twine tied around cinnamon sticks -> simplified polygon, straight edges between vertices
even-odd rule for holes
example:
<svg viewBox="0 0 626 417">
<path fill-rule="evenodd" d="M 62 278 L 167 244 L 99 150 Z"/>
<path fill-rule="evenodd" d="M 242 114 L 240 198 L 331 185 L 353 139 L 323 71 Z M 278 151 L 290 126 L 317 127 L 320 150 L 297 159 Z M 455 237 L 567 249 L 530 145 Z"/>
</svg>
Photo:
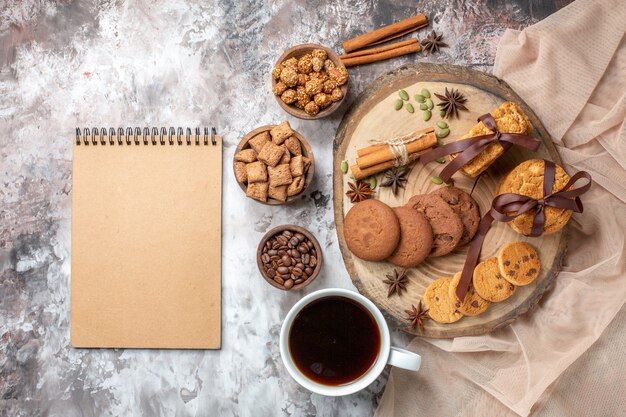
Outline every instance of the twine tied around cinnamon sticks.
<svg viewBox="0 0 626 417">
<path fill-rule="evenodd" d="M 352 174 L 356 180 L 360 180 L 394 167 L 402 165 L 406 165 L 417 160 L 422 152 L 438 143 L 433 128 L 426 129 L 415 131 L 403 136 L 395 137 L 389 140 L 370 140 L 371 146 L 357 150 L 357 156 L 356 163 L 350 167 Z"/>
<path fill-rule="evenodd" d="M 441 172 L 439 176 L 443 182 L 449 182 L 453 174 L 478 155 L 492 143 L 499 143 L 506 151 L 514 144 L 536 152 L 542 141 L 538 138 L 522 134 L 510 133 L 502 133 L 498 130 L 496 122 L 491 114 L 487 113 L 479 117 L 478 120 L 494 133 L 459 140 L 434 149 L 423 154 L 421 159 L 424 164 L 431 162 L 438 158 L 460 152 Z"/>
<path fill-rule="evenodd" d="M 552 192 L 556 171 L 554 162 L 544 159 L 543 197 L 537 199 L 524 195 L 512 193 L 506 193 L 496 196 L 492 202 L 490 210 L 484 215 L 479 224 L 477 232 L 471 242 L 462 272 L 459 284 L 456 289 L 456 295 L 459 300 L 464 300 L 473 277 L 473 273 L 478 261 L 484 240 L 494 220 L 502 222 L 508 222 L 523 214 L 534 210 L 533 223 L 530 236 L 536 237 L 543 234 L 545 219 L 545 206 L 571 210 L 577 213 L 583 213 L 583 205 L 579 197 L 590 189 L 592 181 L 589 173 L 582 171 L 575 174 L 562 189 L 556 192 Z M 581 187 L 569 189 L 581 179 L 587 179 L 587 183 Z"/>
<path fill-rule="evenodd" d="M 394 164 L 396 166 L 406 165 L 410 162 L 409 157 L 409 153 L 407 149 L 407 145 L 425 136 L 424 133 L 413 132 L 413 133 L 403 136 L 396 137 L 388 140 L 371 140 L 368 142 L 375 144 L 387 144 L 392 152 Z"/>
</svg>

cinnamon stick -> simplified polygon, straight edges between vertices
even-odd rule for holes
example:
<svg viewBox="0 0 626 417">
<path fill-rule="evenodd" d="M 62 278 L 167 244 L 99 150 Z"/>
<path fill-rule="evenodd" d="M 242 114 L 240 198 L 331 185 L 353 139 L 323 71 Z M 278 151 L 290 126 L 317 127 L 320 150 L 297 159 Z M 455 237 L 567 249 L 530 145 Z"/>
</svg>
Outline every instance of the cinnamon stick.
<svg viewBox="0 0 626 417">
<path fill-rule="evenodd" d="M 350 167 L 352 175 L 356 180 L 360 180 L 387 170 L 393 168 L 395 165 L 394 161 L 389 161 L 362 169 L 356 163 Z M 427 151 L 425 150 L 408 155 L 409 157 L 409 163 L 413 162 L 418 160 L 421 154 Z"/>
<path fill-rule="evenodd" d="M 428 18 L 423 14 L 417 14 L 417 15 L 370 32 L 364 34 L 343 42 L 342 45 L 347 54 L 382 40 L 388 40 L 395 35 L 407 33 L 408 30 L 415 30 L 428 25 Z"/>
<path fill-rule="evenodd" d="M 363 156 L 374 152 L 388 146 L 389 145 L 383 144 L 378 144 L 359 149 L 357 151 L 357 157 L 361 157 Z"/>
<path fill-rule="evenodd" d="M 408 54 L 418 52 L 422 49 L 419 43 L 416 43 L 405 46 L 385 51 L 384 52 L 350 58 L 342 59 L 341 61 L 344 66 L 347 67 L 372 63 Z"/>
<path fill-rule="evenodd" d="M 343 55 L 339 56 L 340 59 L 344 59 L 351 58 L 359 56 L 369 55 L 382 52 L 401 47 L 413 44 L 418 42 L 417 38 L 412 38 L 407 40 L 394 43 L 380 47 L 375 48 L 363 49 L 358 51 Z"/>
<path fill-rule="evenodd" d="M 390 161 L 394 163 L 395 156 L 390 146 L 386 145 L 374 151 L 356 159 L 357 164 L 361 170 Z M 434 133 L 434 129 L 430 128 L 419 132 L 415 132 L 410 135 L 423 133 L 426 135 L 410 143 L 405 144 L 408 155 L 427 149 L 433 146 L 437 143 L 437 139 Z"/>
</svg>

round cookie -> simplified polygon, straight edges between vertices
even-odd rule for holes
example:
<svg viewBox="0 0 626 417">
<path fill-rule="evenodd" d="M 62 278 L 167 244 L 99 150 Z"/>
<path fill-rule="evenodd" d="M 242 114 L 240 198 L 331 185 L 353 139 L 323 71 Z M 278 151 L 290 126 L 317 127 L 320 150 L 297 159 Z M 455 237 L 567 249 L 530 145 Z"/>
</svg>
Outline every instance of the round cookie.
<svg viewBox="0 0 626 417">
<path fill-rule="evenodd" d="M 439 278 L 431 283 L 426 290 L 423 297 L 424 302 L 429 311 L 430 317 L 435 321 L 441 323 L 452 323 L 460 320 L 463 316 L 463 314 L 456 310 L 449 296 L 449 287 L 451 278 Z"/>
<path fill-rule="evenodd" d="M 476 233 L 481 218 L 480 217 L 479 207 L 475 200 L 466 192 L 456 187 L 441 187 L 431 193 L 441 197 L 459 216 L 463 225 L 463 232 L 459 243 L 459 247 L 470 242 Z"/>
<path fill-rule="evenodd" d="M 473 275 L 473 286 L 480 297 L 492 302 L 500 302 L 510 297 L 515 291 L 516 286 L 505 280 L 500 273 L 497 258 L 493 257 L 479 263 L 475 268 Z"/>
<path fill-rule="evenodd" d="M 406 268 L 415 267 L 425 259 L 429 254 L 433 245 L 433 231 L 427 218 L 421 213 L 409 207 L 396 207 L 392 209 L 398 218 L 400 225 L 400 240 L 394 252 L 387 260 L 395 265 Z"/>
<path fill-rule="evenodd" d="M 369 261 L 381 261 L 389 257 L 395 250 L 400 239 L 400 226 L 399 221 L 392 208 L 376 199 L 368 199 L 354 205 L 347 213 L 344 220 L 344 233 L 345 241 L 350 251 L 359 258 Z"/>
<path fill-rule="evenodd" d="M 527 285 L 534 281 L 538 276 L 540 271 L 540 260 L 537 251 L 531 246 L 524 242 L 513 242 L 504 246 L 500 251 L 498 255 L 498 266 L 500 273 L 504 279 L 513 284 L 519 286 Z"/>
<path fill-rule="evenodd" d="M 522 162 L 503 178 L 499 184 L 497 190 L 497 194 L 510 193 L 514 193 L 528 196 L 534 198 L 543 198 L 544 160 L 535 159 Z M 543 235 L 547 235 L 555 232 L 561 229 L 569 220 L 573 211 L 547 206 L 545 208 L 545 221 Z M 511 228 L 517 232 L 524 235 L 529 236 L 531 233 L 533 221 L 536 211 L 537 210 L 533 209 L 517 217 L 508 223 Z M 553 183 L 552 192 L 561 191 L 570 179 L 566 172 L 556 163 L 554 185 Z"/>
<path fill-rule="evenodd" d="M 431 251 L 430 256 L 436 257 L 446 255 L 456 248 L 462 236 L 463 230 L 463 226 L 459 215 L 440 197 L 434 194 L 421 195 L 413 196 L 405 206 L 411 207 L 424 214 L 428 220 L 433 230 L 434 236 L 433 247 Z"/>
<path fill-rule="evenodd" d="M 453 302 L 456 309 L 465 315 L 470 316 L 475 316 L 480 314 L 487 310 L 487 309 L 491 303 L 479 295 L 471 284 L 463 302 L 460 301 L 456 295 L 456 290 L 461 278 L 461 272 L 457 272 L 453 277 L 450 283 L 449 290 L 449 297 Z"/>
</svg>

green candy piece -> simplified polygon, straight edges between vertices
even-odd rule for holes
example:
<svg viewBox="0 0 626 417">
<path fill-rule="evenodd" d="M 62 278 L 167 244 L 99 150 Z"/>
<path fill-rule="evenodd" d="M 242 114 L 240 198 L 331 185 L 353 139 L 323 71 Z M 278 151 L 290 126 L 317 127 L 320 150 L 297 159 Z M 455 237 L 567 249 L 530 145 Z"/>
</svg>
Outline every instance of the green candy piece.
<svg viewBox="0 0 626 417">
<path fill-rule="evenodd" d="M 443 117 L 441 118 L 445 117 L 446 113 L 446 112 L 445 110 L 441 110 L 440 113 L 440 117 Z"/>
<path fill-rule="evenodd" d="M 423 110 L 428 110 L 428 106 L 424 103 L 423 103 L 421 104 L 420 105 L 420 109 Z"/>
<path fill-rule="evenodd" d="M 444 157 L 439 157 L 441 158 L 437 158 L 435 161 L 441 164 L 444 164 L 446 161 Z"/>
<path fill-rule="evenodd" d="M 349 161 L 345 160 L 341 162 L 340 168 L 343 174 L 346 174 L 348 171 L 349 165 L 348 167 L 348 162 Z"/>
<path fill-rule="evenodd" d="M 430 110 L 427 110 L 423 112 L 423 120 L 426 121 L 430 120 L 432 114 Z"/>
<path fill-rule="evenodd" d="M 376 176 L 370 176 L 366 181 L 369 183 L 370 187 L 372 190 L 376 188 L 377 184 L 377 181 Z"/>
<path fill-rule="evenodd" d="M 414 107 L 411 105 L 413 104 L 407 103 L 405 107 L 408 112 L 410 113 L 414 113 Z"/>
<path fill-rule="evenodd" d="M 450 130 L 448 127 L 437 132 L 436 135 L 439 138 L 444 138 L 448 136 L 450 132 Z"/>
<path fill-rule="evenodd" d="M 448 128 L 448 124 L 447 123 L 443 121 L 439 121 L 438 123 L 437 121 L 437 126 L 442 129 L 444 129 Z"/>
<path fill-rule="evenodd" d="M 414 97 L 414 98 L 417 102 L 422 103 L 425 101 L 425 97 L 424 96 L 420 94 L 416 94 Z"/>
<path fill-rule="evenodd" d="M 429 90 L 428 90 L 425 88 L 424 87 L 421 91 L 421 95 L 425 97 L 426 98 L 430 98 L 431 96 Z"/>
<path fill-rule="evenodd" d="M 437 142 L 437 146 L 442 146 L 444 145 L 444 141 L 442 139 L 438 139 Z"/>
<path fill-rule="evenodd" d="M 407 92 L 406 91 L 401 89 L 400 91 L 399 89 L 399 95 L 402 100 L 407 101 L 409 100 L 409 96 Z"/>
<path fill-rule="evenodd" d="M 433 109 L 434 105 L 433 101 L 429 98 L 425 100 L 425 102 L 428 107 L 428 109 Z"/>
<path fill-rule="evenodd" d="M 396 99 L 394 103 L 394 107 L 396 111 L 400 110 L 403 106 L 403 100 L 399 99 Z"/>
<path fill-rule="evenodd" d="M 431 178 L 432 182 L 438 185 L 439 185 L 443 184 L 443 180 L 439 177 L 438 176 L 434 176 L 432 177 Z"/>
</svg>

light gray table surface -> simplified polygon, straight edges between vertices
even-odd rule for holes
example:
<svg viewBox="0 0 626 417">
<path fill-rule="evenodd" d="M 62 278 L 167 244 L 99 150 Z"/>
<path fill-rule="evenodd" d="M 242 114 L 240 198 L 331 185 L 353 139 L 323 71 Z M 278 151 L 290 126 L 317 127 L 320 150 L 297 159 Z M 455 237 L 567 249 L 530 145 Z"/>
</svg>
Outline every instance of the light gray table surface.
<svg viewBox="0 0 626 417">
<path fill-rule="evenodd" d="M 347 397 L 329 398 L 309 393 L 289 378 L 281 362 L 277 343 L 281 321 L 290 307 L 303 295 L 322 288 L 337 287 L 353 289 L 338 248 L 332 209 L 332 142 L 343 113 L 368 84 L 387 71 L 409 62 L 454 63 L 490 72 L 499 37 L 506 28 L 522 28 L 541 19 L 569 2 L 565 0 L 545 1 L 388 1 L 220 1 L 213 3 L 197 1 L 5 1 L 0 2 L 0 416 L 313 416 L 363 416 L 373 414 L 387 379 L 387 370 L 366 390 Z M 223 210 L 222 349 L 218 351 L 141 350 L 76 350 L 69 346 L 69 311 L 72 145 L 75 127 L 154 126 L 215 126 L 224 138 Z M 270 90 L 269 71 L 284 49 L 299 43 L 322 43 L 340 52 L 340 41 L 419 12 L 429 14 L 432 24 L 418 33 L 421 40 L 432 28 L 442 33 L 450 47 L 435 56 L 416 55 L 350 69 L 350 92 L 341 109 L 327 119 L 307 122 L 290 117 L 279 108 Z M 231 168 L 232 154 L 240 138 L 255 127 L 287 120 L 311 142 L 316 158 L 316 178 L 300 201 L 287 206 L 269 207 L 247 199 L 236 184 Z M 313 231 L 323 247 L 325 262 L 321 276 L 302 292 L 283 292 L 270 287 L 260 278 L 255 261 L 256 244 L 267 229 L 285 223 L 296 223 Z M 408 337 L 395 331 L 392 340 L 402 346 Z"/>
</svg>

